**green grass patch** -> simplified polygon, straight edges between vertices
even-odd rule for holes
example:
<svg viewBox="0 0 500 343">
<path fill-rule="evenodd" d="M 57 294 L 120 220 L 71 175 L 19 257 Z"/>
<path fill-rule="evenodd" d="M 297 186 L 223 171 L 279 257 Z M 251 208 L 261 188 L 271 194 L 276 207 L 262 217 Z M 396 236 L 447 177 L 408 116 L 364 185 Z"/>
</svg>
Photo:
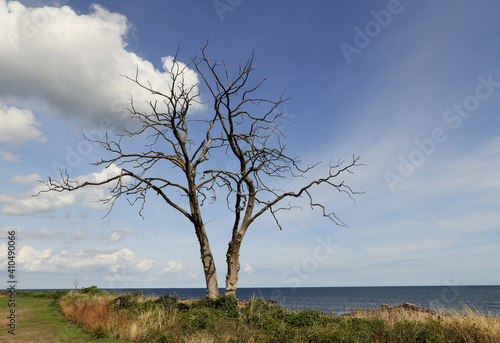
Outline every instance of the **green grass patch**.
<svg viewBox="0 0 500 343">
<path fill-rule="evenodd" d="M 62 291 L 54 292 L 20 292 L 16 294 L 16 327 L 15 336 L 8 333 L 8 327 L 3 324 L 0 333 L 0 342 L 35 342 L 39 341 L 48 342 L 83 342 L 116 343 L 117 341 L 109 338 L 101 339 L 96 339 L 92 333 L 86 333 L 76 324 L 71 322 L 62 315 L 58 306 L 54 304 L 54 299 L 60 298 L 61 294 L 57 293 Z M 4 295 L 0 295 L 0 309 L 3 318 L 13 308 L 8 306 L 8 298 Z"/>
</svg>

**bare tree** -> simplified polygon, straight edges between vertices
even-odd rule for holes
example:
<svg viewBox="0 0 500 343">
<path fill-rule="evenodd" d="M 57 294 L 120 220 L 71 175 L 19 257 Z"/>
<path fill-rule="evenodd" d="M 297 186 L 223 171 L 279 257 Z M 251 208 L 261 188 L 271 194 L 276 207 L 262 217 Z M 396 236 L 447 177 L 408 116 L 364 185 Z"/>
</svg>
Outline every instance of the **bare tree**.
<svg viewBox="0 0 500 343">
<path fill-rule="evenodd" d="M 75 292 L 76 291 L 79 284 L 79 280 L 75 278 L 73 281 L 73 284 L 75 288 Z"/>
<path fill-rule="evenodd" d="M 171 207 L 179 212 L 192 223 L 199 243 L 201 258 L 205 276 L 208 298 L 215 298 L 219 295 L 215 265 L 200 207 L 207 201 L 214 201 L 223 194 L 228 208 L 234 216 L 226 257 L 227 267 L 225 295 L 235 295 L 240 267 L 239 259 L 241 244 L 251 224 L 266 212 L 271 214 L 277 225 L 281 229 L 277 213 L 294 207 L 290 203 L 282 204 L 288 199 L 303 197 L 308 200 L 310 207 L 320 209 L 323 215 L 338 225 L 345 225 L 333 212 L 328 211 L 324 205 L 314 200 L 312 189 L 318 186 L 330 187 L 351 197 L 357 193 L 337 178 L 346 173 L 352 173 L 352 169 L 359 165 L 359 157 L 353 157 L 350 162 L 340 161 L 330 165 L 324 177 L 310 181 L 304 181 L 303 185 L 294 190 L 279 190 L 275 181 L 288 177 L 306 179 L 305 174 L 316 167 L 319 163 L 302 166 L 298 158 L 285 154 L 285 146 L 281 141 L 283 136 L 278 127 L 279 121 L 286 121 L 287 115 L 278 109 L 288 98 L 281 97 L 275 101 L 257 96 L 258 91 L 265 79 L 250 86 L 250 77 L 254 69 L 254 54 L 246 63 L 237 68 L 207 58 L 205 45 L 201 50 L 201 55 L 193 59 L 189 65 L 179 63 L 176 58 L 169 73 L 169 91 L 163 93 L 146 83 L 140 81 L 137 74 L 128 79 L 152 95 L 161 97 L 164 102 L 148 102 L 148 111 L 140 111 L 132 97 L 128 108 L 133 118 L 138 124 L 133 130 L 125 129 L 123 134 L 115 139 L 110 138 L 89 140 L 100 145 L 112 156 L 96 162 L 95 166 L 120 166 L 121 172 L 101 182 L 88 182 L 80 183 L 71 179 L 65 171 L 61 172 L 61 180 L 47 180 L 47 191 L 75 191 L 83 187 L 110 184 L 110 197 L 102 200 L 113 205 L 117 199 L 123 196 L 132 204 L 139 202 L 141 217 L 146 201 L 148 192 L 156 193 Z M 210 115 L 201 120 L 190 114 L 190 107 L 200 101 L 196 85 L 188 85 L 183 78 L 189 66 L 195 68 L 202 80 L 201 86 L 206 86 L 210 95 Z M 148 140 L 142 146 L 146 150 L 138 151 L 125 143 L 132 139 L 137 141 Z M 234 168 L 229 167 L 228 161 L 233 161 Z M 172 167 L 177 173 L 173 173 L 167 167 Z"/>
</svg>

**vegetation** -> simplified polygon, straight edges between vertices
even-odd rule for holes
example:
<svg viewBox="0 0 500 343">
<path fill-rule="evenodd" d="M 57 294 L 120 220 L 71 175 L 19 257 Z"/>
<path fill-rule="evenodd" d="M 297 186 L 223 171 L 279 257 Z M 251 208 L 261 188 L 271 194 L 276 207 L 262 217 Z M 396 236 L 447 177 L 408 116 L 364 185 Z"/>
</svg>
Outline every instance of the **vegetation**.
<svg viewBox="0 0 500 343">
<path fill-rule="evenodd" d="M 333 342 L 500 342 L 500 316 L 486 315 L 471 309 L 442 312 L 436 314 L 405 311 L 356 311 L 348 315 L 340 316 L 326 315 L 317 310 L 293 311 L 274 305 L 263 299 L 252 299 L 248 302 L 238 302 L 234 296 L 221 296 L 217 299 L 179 300 L 176 294 L 157 297 L 146 297 L 139 291 L 120 295 L 110 293 L 93 286 L 77 291 L 19 292 L 17 306 L 20 313 L 16 337 L 17 341 L 33 341 L 42 336 L 49 342 L 83 342 L 94 341 L 103 343 L 112 342 L 165 342 Z M 0 334 L 0 341 L 5 341 L 7 333 L 4 329 Z M 2 311 L 7 309 L 7 301 L 0 304 Z M 64 319 L 61 314 L 76 324 Z"/>
<path fill-rule="evenodd" d="M 22 291 L 16 292 L 17 296 L 25 297 L 44 298 L 55 299 L 59 299 L 70 292 L 71 291 L 61 290 L 56 290 L 54 291 L 44 291 L 36 292 Z"/>
<path fill-rule="evenodd" d="M 296 312 L 274 305 L 263 299 L 252 299 L 248 302 L 238 302 L 234 296 L 221 296 L 217 299 L 179 300 L 175 294 L 156 297 L 146 297 L 140 292 L 128 293 L 122 295 L 81 291 L 69 292 L 58 301 L 63 314 L 95 336 L 119 339 L 128 339 L 137 342 L 500 342 L 500 316 L 488 316 L 472 310 L 442 314 L 414 313 L 406 311 L 393 312 L 375 311 L 358 311 L 346 316 L 336 316 L 326 315 L 317 310 L 311 310 Z"/>
<path fill-rule="evenodd" d="M 85 332 L 76 324 L 69 321 L 61 314 L 59 306 L 56 306 L 55 299 L 60 298 L 61 294 L 70 295 L 68 291 L 56 291 L 52 292 L 20 292 L 16 293 L 16 326 L 15 335 L 9 334 L 8 331 L 9 327 L 5 325 L 6 319 L 2 319 L 2 330 L 0 330 L 0 342 L 61 342 L 84 343 L 90 342 L 105 343 L 112 343 L 117 341 L 110 338 L 97 339 L 91 331 Z M 8 292 L 0 292 L 0 313 L 6 317 L 8 312 L 13 308 L 8 306 Z M 127 340 L 121 340 L 120 342 L 130 342 Z"/>
</svg>

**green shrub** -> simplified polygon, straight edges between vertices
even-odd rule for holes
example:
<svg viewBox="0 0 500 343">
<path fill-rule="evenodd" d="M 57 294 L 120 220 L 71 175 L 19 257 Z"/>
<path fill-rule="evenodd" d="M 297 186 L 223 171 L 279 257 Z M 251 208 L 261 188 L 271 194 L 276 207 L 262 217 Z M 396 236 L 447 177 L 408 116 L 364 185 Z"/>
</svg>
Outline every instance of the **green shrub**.
<svg viewBox="0 0 500 343">
<path fill-rule="evenodd" d="M 214 309 L 218 315 L 222 315 L 226 317 L 235 318 L 239 317 L 239 310 L 237 298 L 233 296 L 221 296 L 217 299 L 208 302 L 210 308 Z"/>
<path fill-rule="evenodd" d="M 187 304 L 183 303 L 177 303 L 177 309 L 181 311 L 187 311 L 192 308 Z"/>
<path fill-rule="evenodd" d="M 154 303 L 158 305 L 162 305 L 166 308 L 172 308 L 177 307 L 178 303 L 178 298 L 176 294 L 174 292 L 174 295 L 163 295 L 154 301 Z"/>
<path fill-rule="evenodd" d="M 229 312 L 238 309 L 238 302 L 235 296 L 219 296 L 219 298 L 208 303 L 214 308 Z"/>
<path fill-rule="evenodd" d="M 219 296 L 219 299 L 201 299 L 189 305 L 179 303 L 177 307 L 181 310 L 198 309 L 202 310 L 205 309 L 209 311 L 212 315 L 218 317 L 222 316 L 234 318 L 239 316 L 239 310 L 238 303 L 237 299 L 233 296 Z"/>
<path fill-rule="evenodd" d="M 295 327 L 311 326 L 315 324 L 315 323 L 319 323 L 322 313 L 318 310 L 307 310 L 299 312 L 289 312 L 284 315 L 283 320 L 288 324 Z"/>
<path fill-rule="evenodd" d="M 79 294 L 88 294 L 93 296 L 102 295 L 107 295 L 108 293 L 104 290 L 99 289 L 97 286 L 90 286 L 92 287 L 83 288 L 78 291 Z"/>
<path fill-rule="evenodd" d="M 115 310 L 131 310 L 137 308 L 138 303 L 137 302 L 134 298 L 134 296 L 129 293 L 126 293 L 126 294 L 119 296 L 113 300 L 108 305 L 110 309 Z"/>
<path fill-rule="evenodd" d="M 210 321 L 211 317 L 209 313 L 196 311 L 196 312 L 191 313 L 189 320 L 189 326 L 194 329 L 202 330 L 206 328 L 210 323 Z"/>
<path fill-rule="evenodd" d="M 112 310 L 123 310 L 130 313 L 138 313 L 152 309 L 156 309 L 158 308 L 164 311 L 172 310 L 177 308 L 178 304 L 178 299 L 176 294 L 172 295 L 163 295 L 154 300 L 143 297 L 142 292 L 136 292 L 130 293 L 128 292 L 115 298 L 108 304 L 108 308 Z"/>
</svg>

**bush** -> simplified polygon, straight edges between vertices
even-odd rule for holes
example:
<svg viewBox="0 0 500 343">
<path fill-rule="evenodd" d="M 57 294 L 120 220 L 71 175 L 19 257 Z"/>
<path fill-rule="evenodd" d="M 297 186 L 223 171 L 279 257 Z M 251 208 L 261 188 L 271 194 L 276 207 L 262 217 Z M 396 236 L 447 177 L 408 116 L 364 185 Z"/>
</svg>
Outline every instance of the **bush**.
<svg viewBox="0 0 500 343">
<path fill-rule="evenodd" d="M 79 294 L 88 294 L 93 296 L 100 295 L 107 295 L 108 293 L 104 290 L 99 289 L 97 286 L 92 286 L 87 288 L 83 288 L 77 292 L 79 292 Z"/>
<path fill-rule="evenodd" d="M 178 304 L 178 308 L 181 310 L 194 309 L 208 309 L 211 314 L 217 316 L 235 317 L 239 317 L 239 310 L 238 303 L 237 299 L 233 296 L 219 296 L 219 299 L 208 299 L 204 298 L 192 303 L 191 305 L 182 304 Z"/>
<path fill-rule="evenodd" d="M 189 319 L 189 325 L 191 328 L 201 330 L 199 329 L 204 329 L 210 324 L 211 320 L 210 321 L 211 318 L 210 314 L 206 312 L 197 311 L 192 313 Z"/>
<path fill-rule="evenodd" d="M 176 294 L 172 295 L 163 295 L 154 300 L 149 298 L 144 297 L 142 292 L 136 292 L 130 293 L 126 293 L 116 297 L 108 303 L 108 309 L 118 311 L 123 310 L 131 314 L 136 314 L 151 310 L 167 311 L 177 309 L 178 303 L 178 299 Z"/>
<path fill-rule="evenodd" d="M 307 310 L 299 312 L 292 312 L 286 313 L 283 319 L 286 323 L 292 326 L 299 327 L 307 326 L 311 326 L 320 321 L 322 314 L 319 310 Z"/>
<path fill-rule="evenodd" d="M 219 298 L 215 300 L 210 300 L 208 303 L 208 307 L 214 309 L 217 314 L 233 318 L 239 317 L 239 313 L 238 302 L 235 296 L 219 296 Z"/>
<path fill-rule="evenodd" d="M 180 311 L 187 311 L 192 308 L 187 304 L 183 303 L 177 303 L 177 309 Z"/>
<path fill-rule="evenodd" d="M 108 306 L 111 310 L 131 310 L 137 307 L 138 303 L 134 298 L 134 296 L 129 293 L 127 293 L 127 294 L 119 296 L 110 302 Z"/>
<path fill-rule="evenodd" d="M 164 306 L 166 308 L 173 308 L 178 306 L 178 298 L 176 294 L 174 292 L 174 295 L 163 295 L 154 301 L 155 304 Z"/>
</svg>

